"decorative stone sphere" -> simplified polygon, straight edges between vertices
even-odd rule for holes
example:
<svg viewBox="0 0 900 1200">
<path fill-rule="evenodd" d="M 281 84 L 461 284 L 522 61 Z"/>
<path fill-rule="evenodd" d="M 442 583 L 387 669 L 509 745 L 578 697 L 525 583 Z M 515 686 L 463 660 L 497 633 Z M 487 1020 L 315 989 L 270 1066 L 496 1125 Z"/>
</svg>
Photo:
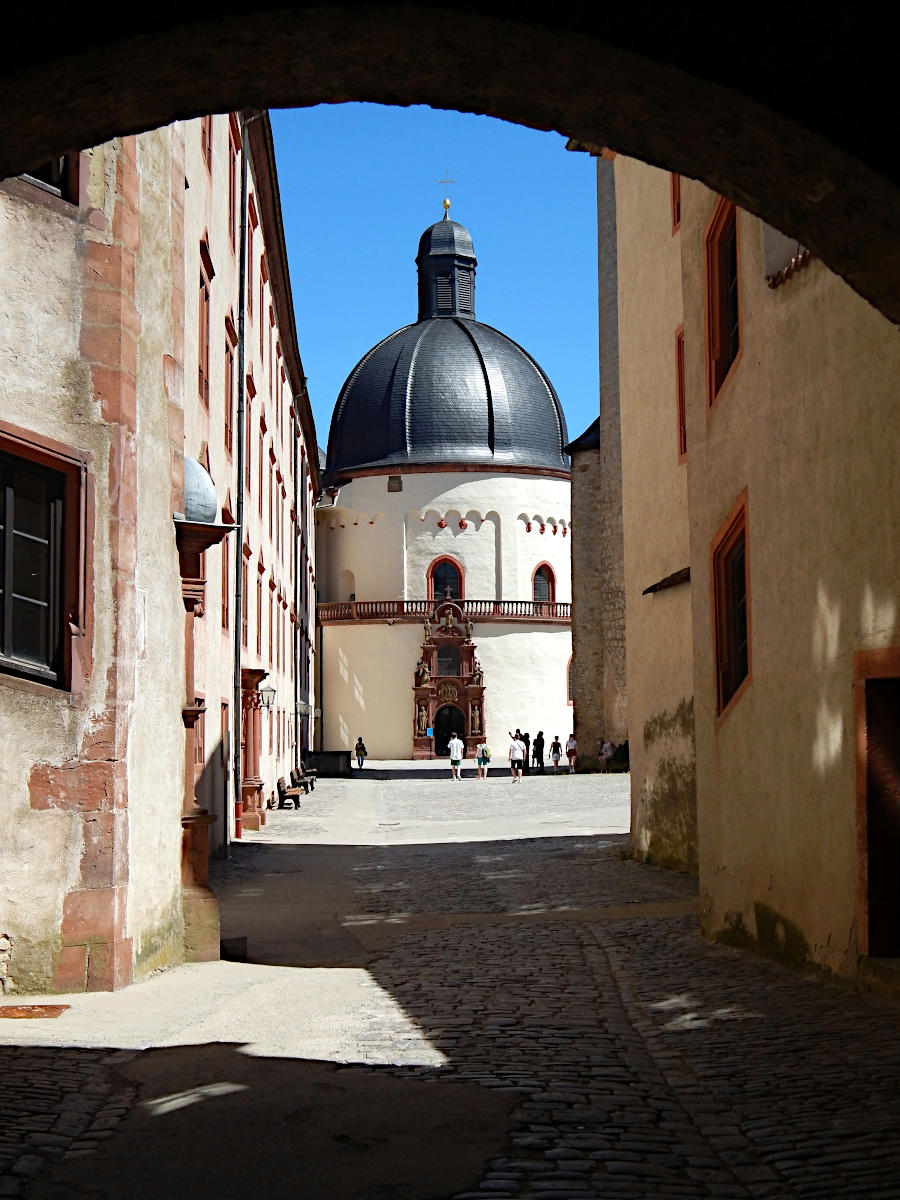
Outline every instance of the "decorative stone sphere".
<svg viewBox="0 0 900 1200">
<path fill-rule="evenodd" d="M 186 521 L 208 523 L 215 523 L 218 512 L 218 506 L 214 483 L 204 468 L 196 459 L 184 456 L 184 513 Z"/>
</svg>

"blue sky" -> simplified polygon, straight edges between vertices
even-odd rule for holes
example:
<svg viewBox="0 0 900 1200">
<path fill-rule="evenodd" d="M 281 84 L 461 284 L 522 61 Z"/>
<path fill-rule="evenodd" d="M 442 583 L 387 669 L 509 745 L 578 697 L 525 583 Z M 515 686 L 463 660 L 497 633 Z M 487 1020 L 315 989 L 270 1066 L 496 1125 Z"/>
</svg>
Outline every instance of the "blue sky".
<svg viewBox="0 0 900 1200">
<path fill-rule="evenodd" d="M 401 108 L 356 103 L 271 112 L 282 205 L 300 347 L 320 444 L 326 446 L 332 409 L 345 378 L 365 352 L 386 335 L 417 318 L 415 253 L 421 232 L 443 216 L 442 201 L 448 190 L 437 181 L 450 172 L 451 217 L 470 229 L 477 254 L 476 316 L 521 343 L 544 368 L 561 398 L 571 438 L 577 436 L 598 414 L 598 377 L 595 165 L 588 155 L 565 151 L 565 138 L 481 116 L 415 107 Z"/>
</svg>

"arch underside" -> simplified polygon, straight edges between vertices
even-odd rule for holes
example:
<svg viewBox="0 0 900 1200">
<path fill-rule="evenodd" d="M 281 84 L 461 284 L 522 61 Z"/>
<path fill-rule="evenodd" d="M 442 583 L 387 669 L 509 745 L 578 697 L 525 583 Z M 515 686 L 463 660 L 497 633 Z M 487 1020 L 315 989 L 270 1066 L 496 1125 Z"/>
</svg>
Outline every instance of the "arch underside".
<svg viewBox="0 0 900 1200">
<path fill-rule="evenodd" d="M 757 7 L 744 18 L 689 9 L 668 21 L 647 6 L 576 6 L 552 10 L 507 2 L 448 8 L 435 4 L 373 6 L 339 3 L 274 10 L 243 8 L 233 13 L 203 4 L 181 4 L 177 21 L 142 8 L 118 11 L 114 31 L 98 27 L 76 9 L 49 22 L 43 10 L 22 8 L 7 13 L 6 36 L 17 51 L 0 84 L 0 177 L 10 176 L 61 153 L 208 112 L 360 100 L 406 105 L 416 103 L 499 116 L 537 129 L 556 129 L 588 149 L 608 147 L 697 179 L 799 240 L 892 320 L 900 321 L 900 190 L 890 119 L 895 108 L 892 42 L 850 9 L 798 21 L 789 10 Z"/>
</svg>

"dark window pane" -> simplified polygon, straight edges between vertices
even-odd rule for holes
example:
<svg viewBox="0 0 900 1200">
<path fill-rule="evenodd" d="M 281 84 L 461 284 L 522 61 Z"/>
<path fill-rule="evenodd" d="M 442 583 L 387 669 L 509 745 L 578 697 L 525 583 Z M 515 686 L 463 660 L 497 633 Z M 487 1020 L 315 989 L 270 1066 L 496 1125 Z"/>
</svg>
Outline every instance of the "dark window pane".
<svg viewBox="0 0 900 1200">
<path fill-rule="evenodd" d="M 447 594 L 447 587 L 450 587 L 449 597 L 455 600 L 460 598 L 460 576 L 458 571 L 450 562 L 440 562 L 433 571 L 433 582 L 434 588 L 433 593 L 435 598 L 444 598 Z"/>
<path fill-rule="evenodd" d="M 533 599 L 535 603 L 549 603 L 550 599 L 550 582 L 545 568 L 540 568 L 535 574 L 533 582 Z"/>
<path fill-rule="evenodd" d="M 49 546 L 46 540 L 23 536 L 17 532 L 14 536 L 13 557 L 13 590 L 16 595 L 46 603 L 49 599 Z"/>
<path fill-rule="evenodd" d="M 458 676 L 460 672 L 460 656 L 458 648 L 454 645 L 446 645 L 439 648 L 437 662 L 438 671 L 437 672 L 439 676 Z"/>
<path fill-rule="evenodd" d="M 50 524 L 50 481 L 42 474 L 26 469 L 19 469 L 13 472 L 14 504 L 12 519 L 16 533 L 23 533 L 47 540 Z"/>
<path fill-rule="evenodd" d="M 16 659 L 49 667 L 50 658 L 47 623 L 47 606 L 15 596 L 12 600 L 12 622 L 13 652 Z"/>
</svg>

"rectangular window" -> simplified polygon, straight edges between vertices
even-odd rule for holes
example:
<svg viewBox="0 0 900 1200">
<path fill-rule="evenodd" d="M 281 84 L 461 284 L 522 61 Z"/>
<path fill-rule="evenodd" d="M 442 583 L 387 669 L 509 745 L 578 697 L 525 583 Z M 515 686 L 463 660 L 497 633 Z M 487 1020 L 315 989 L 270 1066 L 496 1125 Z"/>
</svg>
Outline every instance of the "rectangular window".
<svg viewBox="0 0 900 1200">
<path fill-rule="evenodd" d="M 210 383 L 209 378 L 210 310 L 210 294 L 213 275 L 211 260 L 206 242 L 201 242 L 200 253 L 199 300 L 198 309 L 198 395 L 205 407 L 209 408 Z"/>
<path fill-rule="evenodd" d="M 272 591 L 270 589 L 269 598 L 268 631 L 269 635 L 268 640 L 268 657 L 269 665 L 273 666 L 274 644 L 274 599 Z"/>
<path fill-rule="evenodd" d="M 234 345 L 229 334 L 226 334 L 225 351 L 224 398 L 224 439 L 226 452 L 230 458 L 233 452 L 234 396 Z"/>
<path fill-rule="evenodd" d="M 252 450 L 252 399 L 254 393 L 252 387 L 252 377 L 247 376 L 246 385 L 245 420 L 245 450 L 244 473 L 244 484 L 245 492 L 250 496 L 252 489 L 252 464 L 251 460 Z"/>
<path fill-rule="evenodd" d="M 205 765 L 205 711 L 199 717 L 194 727 L 194 755 L 195 777 L 199 777 Z M 198 706 L 203 705 L 205 699 L 201 696 L 195 696 L 195 702 Z"/>
<path fill-rule="evenodd" d="M 749 578 L 747 542 L 747 494 L 745 490 L 718 532 L 712 546 L 712 569 L 717 696 L 717 712 L 722 713 L 741 691 L 750 674 Z"/>
<path fill-rule="evenodd" d="M 274 715 L 272 709 L 269 709 L 268 715 L 269 735 L 269 754 L 272 755 L 274 751 L 274 738 L 273 734 L 274 724 Z"/>
<path fill-rule="evenodd" d="M 261 369 L 265 370 L 264 341 L 264 334 L 265 322 L 264 318 L 265 308 L 265 285 L 268 277 L 265 256 L 262 255 L 260 261 L 259 300 L 258 322 L 259 340 L 260 364 Z"/>
<path fill-rule="evenodd" d="M 81 156 L 78 152 L 50 159 L 22 175 L 25 180 L 71 204 L 77 205 L 79 201 L 79 192 Z"/>
<path fill-rule="evenodd" d="M 256 610 L 256 649 L 258 655 L 262 656 L 263 624 L 263 588 L 261 576 L 257 581 Z"/>
<path fill-rule="evenodd" d="M 680 464 L 685 461 L 687 449 L 686 432 L 685 387 L 684 342 L 684 329 L 682 325 L 676 332 L 675 357 L 676 389 L 676 395 L 678 431 L 678 460 Z"/>
<path fill-rule="evenodd" d="M 707 367 L 708 405 L 712 406 L 737 360 L 740 352 L 740 323 L 737 210 L 731 202 L 720 198 L 707 230 L 705 238 Z"/>
<path fill-rule="evenodd" d="M 221 586 L 222 590 L 221 601 L 221 620 L 222 628 L 227 631 L 230 624 L 230 560 L 228 542 L 223 542 L 220 547 L 221 557 Z"/>
<path fill-rule="evenodd" d="M 201 118 L 201 126 L 200 130 L 201 138 L 201 151 L 207 169 L 211 171 L 212 165 L 212 147 L 213 119 L 210 114 Z"/>
<path fill-rule="evenodd" d="M 671 206 L 672 234 L 676 233 L 680 227 L 681 219 L 681 202 L 680 175 L 673 172 L 670 177 L 671 185 Z"/>
<path fill-rule="evenodd" d="M 238 118 L 232 113 L 229 120 L 229 185 L 228 208 L 228 225 L 233 251 L 237 249 L 237 212 L 239 204 L 238 191 L 238 164 L 241 140 Z"/>
<path fill-rule="evenodd" d="M 264 439 L 263 431 L 259 432 L 259 444 L 258 448 L 259 452 L 258 463 L 258 513 L 260 520 L 262 520 L 264 507 L 263 498 Z"/>
<path fill-rule="evenodd" d="M 222 765 L 226 770 L 230 760 L 230 727 L 229 706 L 228 702 L 222 701 L 221 705 L 220 728 L 220 760 Z"/>
<path fill-rule="evenodd" d="M 268 530 L 270 541 L 273 537 L 274 519 L 274 465 L 270 457 L 268 476 Z"/>
<path fill-rule="evenodd" d="M 246 648 L 248 645 L 248 607 L 249 603 L 248 592 L 249 588 L 248 577 L 248 565 L 245 557 L 242 566 L 242 592 L 241 617 L 242 645 Z"/>
<path fill-rule="evenodd" d="M 37 463 L 0 452 L 0 670 L 27 676 L 55 686 L 64 686 L 65 664 L 65 564 L 62 556 L 71 549 L 64 537 L 66 474 Z"/>
</svg>

